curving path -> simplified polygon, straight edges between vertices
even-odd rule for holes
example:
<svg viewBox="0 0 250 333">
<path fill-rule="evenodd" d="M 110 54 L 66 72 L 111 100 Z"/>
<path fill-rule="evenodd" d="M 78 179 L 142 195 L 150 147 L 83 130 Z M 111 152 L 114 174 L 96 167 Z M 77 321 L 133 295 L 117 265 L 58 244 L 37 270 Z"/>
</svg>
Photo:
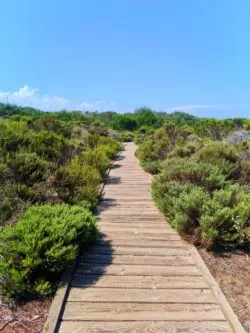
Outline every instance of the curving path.
<svg viewBox="0 0 250 333">
<path fill-rule="evenodd" d="M 99 207 L 99 225 L 103 235 L 96 245 L 83 252 L 79 259 L 73 276 L 60 319 L 58 332 L 63 333 L 105 333 L 103 332 L 136 333 L 145 332 L 149 333 L 228 332 L 245 332 L 195 249 L 184 241 L 166 222 L 155 206 L 151 198 L 150 189 L 151 176 L 142 170 L 134 154 L 136 148 L 133 143 L 128 143 L 123 153 L 116 162 L 105 187 L 104 199 Z"/>
</svg>

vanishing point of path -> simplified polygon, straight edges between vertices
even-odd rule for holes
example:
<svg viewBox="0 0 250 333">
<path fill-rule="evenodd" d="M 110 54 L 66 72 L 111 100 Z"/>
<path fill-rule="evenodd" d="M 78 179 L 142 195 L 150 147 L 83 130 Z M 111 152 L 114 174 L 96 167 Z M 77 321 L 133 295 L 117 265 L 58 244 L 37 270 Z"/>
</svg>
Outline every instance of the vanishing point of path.
<svg viewBox="0 0 250 333">
<path fill-rule="evenodd" d="M 109 179 L 104 191 L 104 198 L 99 207 L 99 225 L 103 236 L 99 241 L 80 256 L 61 315 L 59 329 L 59 333 L 139 333 L 144 332 L 148 333 L 229 332 L 244 332 L 236 317 L 194 248 L 183 240 L 166 222 L 155 206 L 151 198 L 150 189 L 151 176 L 143 171 L 134 155 L 136 147 L 133 143 L 128 143 L 123 153 L 116 162 L 110 173 Z"/>
</svg>

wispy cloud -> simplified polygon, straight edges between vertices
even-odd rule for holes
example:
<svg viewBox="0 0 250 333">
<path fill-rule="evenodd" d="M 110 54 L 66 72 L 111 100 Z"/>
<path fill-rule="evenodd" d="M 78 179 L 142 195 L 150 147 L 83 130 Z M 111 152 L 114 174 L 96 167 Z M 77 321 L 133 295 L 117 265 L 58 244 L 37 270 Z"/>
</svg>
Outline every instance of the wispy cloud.
<svg viewBox="0 0 250 333">
<path fill-rule="evenodd" d="M 171 112 L 178 111 L 189 112 L 199 110 L 203 110 L 216 109 L 221 110 L 226 109 L 230 109 L 245 108 L 250 107 L 250 105 L 238 104 L 199 104 L 195 105 L 191 105 L 177 106 L 171 107 L 165 110 L 165 111 L 170 113 Z"/>
<path fill-rule="evenodd" d="M 75 109 L 85 111 L 94 111 L 117 110 L 119 105 L 116 102 L 112 101 L 99 100 L 95 101 L 84 101 L 77 103 L 66 98 L 61 96 L 54 96 L 44 95 L 40 94 L 39 89 L 29 87 L 28 85 L 24 85 L 15 91 L 0 91 L 0 102 L 15 104 L 23 106 L 29 106 L 43 110 L 50 111 L 58 110 L 63 109 Z"/>
<path fill-rule="evenodd" d="M 84 101 L 77 105 L 77 109 L 79 109 L 85 111 L 100 111 L 113 110 L 117 109 L 117 105 L 118 106 L 116 102 L 112 101 L 98 100 L 100 101 L 90 102 L 86 102 Z"/>
<path fill-rule="evenodd" d="M 27 84 L 14 91 L 0 91 L 0 101 L 7 103 L 20 105 L 25 106 L 29 106 L 41 109 L 50 111 L 58 109 L 67 108 L 70 104 L 69 100 L 63 97 L 59 96 L 55 96 L 41 95 L 38 89 L 30 88 Z"/>
</svg>

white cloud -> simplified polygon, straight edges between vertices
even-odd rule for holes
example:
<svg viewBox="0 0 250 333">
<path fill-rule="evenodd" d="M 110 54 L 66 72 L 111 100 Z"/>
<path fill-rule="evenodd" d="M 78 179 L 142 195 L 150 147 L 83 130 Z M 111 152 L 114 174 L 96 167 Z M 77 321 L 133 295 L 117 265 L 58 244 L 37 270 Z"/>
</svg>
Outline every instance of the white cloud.
<svg viewBox="0 0 250 333">
<path fill-rule="evenodd" d="M 207 110 L 212 109 L 228 109 L 245 108 L 249 107 L 249 105 L 237 104 L 232 105 L 234 104 L 229 105 L 225 104 L 200 104 L 196 105 L 191 105 L 177 106 L 169 108 L 165 111 L 170 113 L 176 111 L 180 111 L 187 112 L 198 110 L 207 109 Z"/>
<path fill-rule="evenodd" d="M 24 85 L 24 86 L 15 91 L 0 91 L 0 101 L 6 103 L 15 104 L 23 106 L 29 106 L 40 109 L 50 111 L 69 107 L 69 100 L 63 97 L 57 96 L 53 96 L 43 95 L 39 94 L 39 89 L 30 88 L 28 85 Z"/>
<path fill-rule="evenodd" d="M 77 109 L 79 109 L 83 111 L 102 111 L 113 110 L 117 109 L 117 103 L 113 101 L 110 101 L 101 100 L 93 102 L 88 102 L 84 101 L 77 105 Z"/>
<path fill-rule="evenodd" d="M 76 109 L 84 111 L 96 111 L 117 110 L 118 106 L 116 102 L 112 101 L 99 100 L 91 102 L 83 101 L 78 104 L 71 101 L 66 98 L 59 96 L 41 95 L 38 89 L 32 88 L 27 85 L 25 85 L 14 91 L 0 91 L 0 102 L 20 105 L 23 106 L 29 106 L 43 110 L 50 111 L 65 109 L 71 110 Z"/>
</svg>

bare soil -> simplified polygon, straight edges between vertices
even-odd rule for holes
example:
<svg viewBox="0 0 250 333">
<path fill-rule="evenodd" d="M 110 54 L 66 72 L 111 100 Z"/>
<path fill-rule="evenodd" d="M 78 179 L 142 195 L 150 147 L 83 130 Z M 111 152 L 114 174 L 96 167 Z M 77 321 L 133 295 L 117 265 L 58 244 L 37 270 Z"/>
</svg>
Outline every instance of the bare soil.
<svg viewBox="0 0 250 333">
<path fill-rule="evenodd" d="M 4 303 L 4 301 L 0 301 L 0 333 L 41 333 L 51 304 L 51 300 L 34 300 L 24 303 Z"/>
<path fill-rule="evenodd" d="M 199 252 L 211 273 L 216 280 L 231 306 L 237 316 L 247 332 L 250 333 L 250 254 L 243 251 L 237 251 L 222 253 L 207 252 L 206 250 L 200 248 Z"/>
</svg>

